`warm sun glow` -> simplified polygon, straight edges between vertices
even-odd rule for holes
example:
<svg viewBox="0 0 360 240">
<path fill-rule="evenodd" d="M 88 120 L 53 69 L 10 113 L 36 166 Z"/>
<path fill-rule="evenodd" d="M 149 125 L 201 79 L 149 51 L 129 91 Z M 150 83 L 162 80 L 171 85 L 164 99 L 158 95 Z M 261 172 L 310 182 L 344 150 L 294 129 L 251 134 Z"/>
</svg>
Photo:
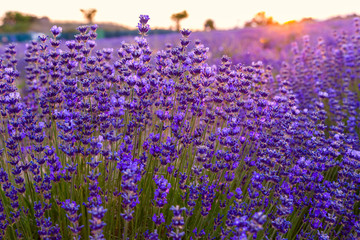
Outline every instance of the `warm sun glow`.
<svg viewBox="0 0 360 240">
<path fill-rule="evenodd" d="M 129 27 L 135 27 L 139 14 L 149 14 L 151 19 L 150 23 L 153 28 L 159 27 L 164 28 L 174 27 L 174 23 L 170 18 L 172 14 L 186 10 L 190 16 L 182 21 L 182 26 L 194 29 L 203 29 L 206 19 L 213 19 L 215 24 L 218 29 L 227 29 L 237 27 L 242 27 L 246 21 L 250 20 L 257 12 L 265 11 L 268 16 L 272 16 L 274 20 L 280 23 L 287 22 L 292 19 L 299 20 L 310 17 L 318 19 L 325 19 L 333 16 L 360 13 L 360 1 L 356 0 L 329 1 L 325 0 L 305 0 L 299 1 L 277 0 L 272 1 L 264 0 L 245 1 L 237 0 L 210 1 L 200 0 L 184 0 L 180 1 L 156 0 L 150 1 L 146 0 L 132 1 L 110 0 L 65 0 L 57 2 L 46 0 L 13 0 L 1 2 L 0 16 L 2 16 L 8 11 L 18 11 L 39 16 L 48 16 L 51 20 L 72 21 L 84 21 L 83 15 L 79 10 L 93 8 L 98 9 L 94 21 L 101 22 L 114 22 L 122 24 Z"/>
</svg>

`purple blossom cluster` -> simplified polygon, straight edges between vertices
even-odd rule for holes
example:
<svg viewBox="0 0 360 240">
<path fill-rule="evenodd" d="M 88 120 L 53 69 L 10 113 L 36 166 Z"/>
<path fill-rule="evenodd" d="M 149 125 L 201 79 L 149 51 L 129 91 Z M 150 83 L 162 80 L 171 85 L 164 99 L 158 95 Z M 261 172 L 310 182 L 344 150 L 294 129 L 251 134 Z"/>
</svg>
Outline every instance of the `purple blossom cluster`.
<svg viewBox="0 0 360 240">
<path fill-rule="evenodd" d="M 358 239 L 360 235 L 360 147 L 359 143 L 360 129 L 359 93 L 360 83 L 360 21 L 356 19 L 353 33 L 335 35 L 335 46 L 320 38 L 316 46 L 312 46 L 309 37 L 305 37 L 301 48 L 296 44 L 291 45 L 293 58 L 276 70 L 260 61 L 247 65 L 233 63 L 231 58 L 225 55 L 219 59 L 220 64 L 209 65 L 210 49 L 199 40 L 192 40 L 190 30 L 182 29 L 178 45 L 170 45 L 154 54 L 146 37 L 149 30 L 149 16 L 141 14 L 138 28 L 140 35 L 133 43 L 122 42 L 119 49 L 96 47 L 97 26 L 80 26 L 74 40 L 63 43 L 58 37 L 63 29 L 56 26 L 51 28 L 52 37 L 43 36 L 27 45 L 24 59 L 27 64 L 24 74 L 17 71 L 16 45 L 9 45 L 0 59 L 0 186 L 0 239 L 264 239 Z M 16 86 L 25 75 L 25 88 L 21 90 Z"/>
</svg>

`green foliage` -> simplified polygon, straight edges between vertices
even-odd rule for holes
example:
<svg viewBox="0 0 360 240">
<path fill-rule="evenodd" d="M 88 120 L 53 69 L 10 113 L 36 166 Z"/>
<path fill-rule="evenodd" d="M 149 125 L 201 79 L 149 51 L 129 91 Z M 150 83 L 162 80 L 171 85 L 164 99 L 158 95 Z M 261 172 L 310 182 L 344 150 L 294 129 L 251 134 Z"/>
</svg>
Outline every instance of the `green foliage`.
<svg viewBox="0 0 360 240">
<path fill-rule="evenodd" d="M 0 32 L 24 32 L 28 31 L 30 27 L 32 22 L 34 22 L 35 19 L 36 21 L 36 17 L 31 15 L 25 14 L 19 12 L 13 11 L 8 11 L 3 18 L 3 24 L 0 28 Z"/>
</svg>

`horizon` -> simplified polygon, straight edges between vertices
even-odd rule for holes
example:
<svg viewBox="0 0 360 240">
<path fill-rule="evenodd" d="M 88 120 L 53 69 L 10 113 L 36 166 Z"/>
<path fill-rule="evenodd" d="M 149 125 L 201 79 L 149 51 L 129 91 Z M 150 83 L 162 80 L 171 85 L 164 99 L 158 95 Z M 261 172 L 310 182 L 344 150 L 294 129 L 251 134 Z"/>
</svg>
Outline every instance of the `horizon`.
<svg viewBox="0 0 360 240">
<path fill-rule="evenodd" d="M 195 1 L 187 0 L 183 0 L 181 5 L 171 4 L 170 1 L 159 0 L 151 1 L 139 1 L 130 3 L 126 2 L 126 9 L 121 9 L 122 1 L 105 0 L 101 1 L 101 5 L 97 0 L 80 0 L 76 1 L 64 0 L 61 5 L 54 6 L 55 1 L 37 0 L 29 1 L 17 0 L 3 2 L 0 12 L 1 19 L 7 11 L 16 11 L 38 17 L 47 17 L 54 22 L 74 22 L 87 24 L 80 9 L 85 9 L 96 8 L 97 12 L 94 19 L 94 23 L 115 23 L 132 29 L 135 28 L 140 14 L 145 14 L 150 16 L 149 26 L 154 29 L 159 28 L 167 29 L 174 28 L 174 23 L 171 19 L 171 15 L 185 10 L 189 13 L 189 17 L 181 21 L 182 28 L 188 28 L 192 30 L 203 30 L 206 19 L 212 19 L 215 23 L 215 27 L 220 30 L 232 29 L 238 27 L 243 27 L 246 21 L 251 20 L 256 13 L 263 11 L 270 17 L 281 24 L 292 20 L 299 21 L 305 18 L 312 18 L 318 20 L 324 20 L 338 16 L 346 16 L 360 13 L 360 1 L 354 0 L 343 0 L 340 5 L 338 1 L 334 2 L 321 0 L 317 1 L 305 0 L 301 2 L 293 1 L 276 0 L 271 2 L 264 0 L 256 0 L 251 2 L 241 3 L 244 1 L 226 0 L 222 1 L 223 6 L 218 6 L 219 2 L 201 0 Z M 168 5 L 167 10 L 163 10 L 166 3 Z"/>
</svg>

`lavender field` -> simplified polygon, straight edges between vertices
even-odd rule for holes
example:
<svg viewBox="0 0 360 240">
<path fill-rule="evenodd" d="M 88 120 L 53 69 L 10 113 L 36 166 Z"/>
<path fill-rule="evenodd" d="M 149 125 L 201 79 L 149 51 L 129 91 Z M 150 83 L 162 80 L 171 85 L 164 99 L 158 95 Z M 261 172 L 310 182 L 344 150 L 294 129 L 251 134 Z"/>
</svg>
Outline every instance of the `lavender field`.
<svg viewBox="0 0 360 240">
<path fill-rule="evenodd" d="M 0 185 L 0 239 L 214 239 L 360 239 L 360 19 L 309 23 L 236 30 L 192 33 L 185 28 L 178 34 L 146 36 L 150 29 L 148 15 L 140 15 L 137 38 L 107 39 L 96 40 L 97 25 L 80 26 L 74 40 L 67 41 L 59 40 L 62 29 L 56 26 L 51 28 L 51 36 L 41 36 L 37 42 L 4 46 L 0 60 Z"/>
</svg>

